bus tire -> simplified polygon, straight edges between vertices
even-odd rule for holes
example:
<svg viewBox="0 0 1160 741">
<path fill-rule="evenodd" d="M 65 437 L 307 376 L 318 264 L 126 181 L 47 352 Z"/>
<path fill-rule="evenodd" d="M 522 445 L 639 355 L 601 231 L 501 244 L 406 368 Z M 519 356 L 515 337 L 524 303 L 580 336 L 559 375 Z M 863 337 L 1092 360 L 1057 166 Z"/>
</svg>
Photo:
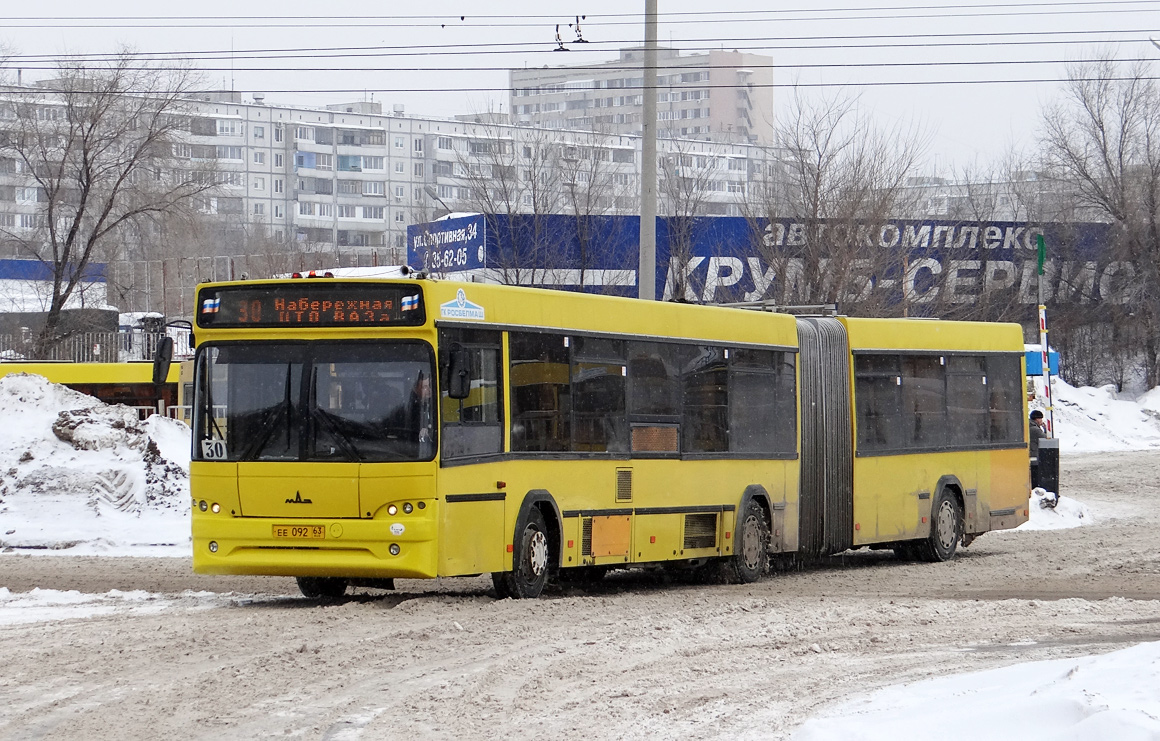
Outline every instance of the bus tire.
<svg viewBox="0 0 1160 741">
<path fill-rule="evenodd" d="M 317 600 L 329 600 L 341 598 L 345 593 L 348 584 L 345 579 L 334 577 L 297 577 L 296 579 L 299 590 L 306 598 Z"/>
<path fill-rule="evenodd" d="M 560 568 L 557 577 L 558 584 L 566 586 L 595 584 L 601 582 L 608 570 L 605 566 L 585 566 L 566 568 Z"/>
<path fill-rule="evenodd" d="M 734 534 L 734 554 L 720 562 L 721 580 L 730 583 L 753 583 L 766 574 L 769 566 L 769 553 L 770 531 L 764 510 L 754 499 L 749 499 L 744 506 Z"/>
<path fill-rule="evenodd" d="M 547 525 L 540 510 L 533 506 L 528 512 L 517 531 L 513 552 L 512 571 L 492 574 L 498 598 L 535 598 L 540 596 L 547 581 L 551 564 L 551 549 Z"/>
<path fill-rule="evenodd" d="M 929 562 L 941 562 L 951 560 L 954 556 L 963 534 L 964 524 L 963 510 L 953 492 L 948 487 L 942 487 L 932 505 L 931 530 L 929 537 L 917 543 L 915 547 L 916 554 L 921 560 Z"/>
<path fill-rule="evenodd" d="M 918 556 L 915 545 L 909 542 L 905 542 L 894 546 L 893 551 L 897 559 L 901 561 L 913 561 L 917 560 Z"/>
</svg>

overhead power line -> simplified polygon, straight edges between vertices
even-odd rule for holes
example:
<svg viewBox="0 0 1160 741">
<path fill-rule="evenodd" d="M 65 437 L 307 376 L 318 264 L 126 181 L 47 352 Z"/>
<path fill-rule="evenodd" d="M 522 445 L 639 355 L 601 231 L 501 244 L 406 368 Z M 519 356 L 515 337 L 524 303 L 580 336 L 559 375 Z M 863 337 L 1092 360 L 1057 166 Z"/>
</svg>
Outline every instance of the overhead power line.
<svg viewBox="0 0 1160 741">
<path fill-rule="evenodd" d="M 1140 34 L 1136 37 L 1116 39 L 1117 43 L 1148 43 L 1148 36 L 1158 34 L 1160 30 L 1134 29 L 1091 29 L 1079 31 L 1029 31 L 990 33 L 921 33 L 881 35 L 832 35 L 760 37 L 731 37 L 675 39 L 670 43 L 682 51 L 718 50 L 722 43 L 738 49 L 777 51 L 790 51 L 842 49 L 876 49 L 1023 46 L 1107 43 L 1106 35 Z M 527 54 L 555 50 L 555 41 L 498 43 L 395 45 L 287 48 L 157 52 L 133 53 L 134 58 L 147 61 L 195 61 L 261 59 L 291 59 L 304 56 L 331 58 L 410 56 L 450 56 L 488 54 Z M 24 54 L 9 56 L 9 63 L 64 60 L 110 60 L 126 56 L 122 51 L 73 54 Z M 592 51 L 601 46 L 620 46 L 638 44 L 635 38 L 591 43 L 584 51 Z M 1062 36 L 1081 38 L 1053 38 Z"/>
<path fill-rule="evenodd" d="M 407 23 L 370 17 L 347 20 L 333 17 L 287 17 L 254 21 L 225 18 L 211 22 L 162 23 L 144 20 L 136 21 L 121 21 L 87 22 L 52 19 L 30 23 L 15 19 L 1 19 L 6 27 L 12 29 L 146 29 L 296 29 L 309 22 L 312 29 L 387 28 L 418 28 L 445 29 L 447 24 L 431 23 Z M 950 13 L 859 15 L 855 16 L 786 18 L 748 19 L 744 23 L 782 23 L 800 21 L 830 21 L 907 20 L 929 19 L 1018 17 L 1029 16 L 1100 15 L 1147 12 L 1142 9 L 1123 9 L 1106 8 L 1046 12 L 1034 10 L 1022 11 L 997 11 L 985 13 Z M 545 23 L 509 22 L 462 27 L 474 30 L 510 28 L 546 28 Z M 672 20 L 663 22 L 669 24 L 737 23 L 742 21 L 731 19 L 706 19 L 702 20 Z M 608 22 L 586 21 L 586 27 L 637 26 L 640 22 L 618 21 Z"/>
<path fill-rule="evenodd" d="M 720 89 L 724 90 L 745 89 L 851 88 L 979 85 L 1048 84 L 1071 82 L 1078 80 L 1093 80 L 1097 78 L 1046 78 L 1005 79 L 996 78 L 965 80 L 922 80 L 834 82 L 775 83 L 746 85 L 701 85 L 700 89 Z M 359 87 L 355 88 L 323 88 L 261 89 L 264 94 L 324 94 L 363 95 L 370 93 L 508 93 L 509 87 L 390 88 Z M 67 92 L 49 87 L 32 88 L 12 88 L 0 90 L 0 96 L 46 95 Z M 1160 80 L 1160 76 L 1101 75 L 1098 80 L 1102 82 L 1153 81 Z M 156 90 L 127 90 L 122 92 L 127 95 L 149 95 L 161 92 Z M 221 91 L 215 88 L 202 91 L 190 91 L 188 96 Z M 642 90 L 642 86 L 629 86 L 619 90 Z"/>
<path fill-rule="evenodd" d="M 475 23 L 483 20 L 485 27 L 534 27 L 558 21 L 567 14 L 486 14 L 467 13 L 460 15 L 287 15 L 272 19 L 268 16 L 234 15 L 0 16 L 9 27 L 126 28 L 270 27 L 280 28 L 305 22 L 324 27 L 374 27 L 387 22 L 393 27 L 452 27 L 481 28 Z M 1155 9 L 1154 0 L 1083 0 L 1079 2 L 1043 2 L 870 7 L 765 9 L 760 10 L 672 12 L 661 14 L 661 22 L 673 24 L 738 22 L 844 20 L 1021 16 L 1031 14 L 1039 16 L 1103 13 L 1132 13 L 1149 12 Z M 612 13 L 584 16 L 586 25 L 591 27 L 641 24 L 637 13 Z M 794 14 L 807 14 L 801 18 L 786 18 Z M 840 13 L 855 14 L 847 16 L 834 15 Z"/>
<path fill-rule="evenodd" d="M 900 62 L 818 63 L 782 64 L 747 64 L 746 69 L 796 70 L 811 69 L 860 69 L 1003 66 L 1065 64 L 1074 61 L 1066 59 L 1046 59 L 1010 60 L 992 60 Z M 362 72 L 388 73 L 411 72 L 502 72 L 523 70 L 506 67 L 268 67 L 242 66 L 206 67 L 200 66 L 196 70 L 211 72 Z M 567 72 L 582 72 L 586 71 L 639 73 L 646 67 L 634 66 L 567 67 Z M 49 71 L 80 71 L 90 68 L 80 64 L 73 66 L 69 63 L 58 65 L 37 64 L 23 66 L 22 70 Z M 695 65 L 697 70 L 735 70 L 737 65 Z M 657 71 L 690 70 L 690 65 L 657 65 Z M 1131 63 L 1154 61 L 1149 57 L 1117 58 L 1117 62 Z M 147 66 L 126 66 L 117 68 L 132 71 L 145 71 L 157 68 Z M 529 68 L 529 72 L 543 72 L 538 68 Z M 576 88 L 582 90 L 596 88 Z"/>
</svg>

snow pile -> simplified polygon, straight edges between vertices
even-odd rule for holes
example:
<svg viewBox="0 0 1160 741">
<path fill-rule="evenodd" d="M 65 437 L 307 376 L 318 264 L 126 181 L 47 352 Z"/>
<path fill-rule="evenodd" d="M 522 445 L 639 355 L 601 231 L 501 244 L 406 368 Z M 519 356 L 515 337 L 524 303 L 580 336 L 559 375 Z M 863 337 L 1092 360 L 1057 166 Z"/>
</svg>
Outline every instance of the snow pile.
<svg viewBox="0 0 1160 741">
<path fill-rule="evenodd" d="M 18 374 L 0 377 L 0 407 L 6 410 L 0 434 L 0 548 L 69 549 L 69 553 L 133 552 L 139 555 L 153 555 L 149 548 L 183 546 L 189 543 L 188 506 L 189 431 L 182 423 L 155 415 L 141 422 L 135 410 L 121 405 L 109 405 L 34 375 Z"/>
<path fill-rule="evenodd" d="M 11 593 L 8 588 L 0 587 L 0 625 L 10 625 L 46 622 L 120 613 L 157 613 L 180 605 L 191 609 L 214 607 L 236 601 L 237 597 L 209 592 L 186 591 L 177 597 L 157 595 L 141 590 L 126 591 L 112 590 L 104 594 L 88 594 L 73 590 L 66 591 L 36 588 L 24 593 Z"/>
<path fill-rule="evenodd" d="M 1060 496 L 1054 508 L 1049 506 L 1050 502 L 1056 499 L 1056 495 L 1047 493 L 1042 488 L 1037 488 L 1032 491 L 1029 501 L 1029 521 L 1018 527 L 1014 530 L 1050 530 L 1063 529 L 1095 524 L 1095 519 L 1088 507 L 1081 502 L 1066 496 Z"/>
<path fill-rule="evenodd" d="M 1068 452 L 1100 452 L 1147 449 L 1160 447 L 1160 388 L 1154 389 L 1136 400 L 1120 399 L 1113 385 L 1098 387 L 1073 387 L 1061 379 L 1053 377 L 1054 417 L 1056 435 L 1059 439 L 1061 454 Z M 1032 407 L 1043 408 L 1042 385 L 1036 381 L 1037 397 Z"/>
<path fill-rule="evenodd" d="M 1160 738 L 1160 643 L 1148 643 L 1098 656 L 1027 663 L 984 672 L 963 674 L 888 688 L 864 698 L 849 701 L 803 724 L 791 738 L 795 741 L 842 739 L 849 741 L 892 741 L 936 736 L 946 739 L 1018 739 L 1025 741 L 1066 739 L 1083 740 Z"/>
</svg>

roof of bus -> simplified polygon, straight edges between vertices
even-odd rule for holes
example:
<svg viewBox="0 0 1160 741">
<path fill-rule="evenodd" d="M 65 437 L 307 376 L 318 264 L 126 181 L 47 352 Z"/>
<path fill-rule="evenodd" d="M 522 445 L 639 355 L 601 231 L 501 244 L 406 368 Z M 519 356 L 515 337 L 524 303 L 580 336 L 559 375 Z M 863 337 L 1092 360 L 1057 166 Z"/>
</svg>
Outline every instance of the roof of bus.
<svg viewBox="0 0 1160 741">
<path fill-rule="evenodd" d="M 731 308 L 651 301 L 540 288 L 431 280 L 414 281 L 424 288 L 428 321 L 504 326 L 679 338 L 787 346 L 797 346 L 796 323 L 792 316 Z M 304 281 L 334 280 L 338 282 L 401 282 L 401 280 L 345 279 L 301 279 L 262 281 L 268 283 L 301 285 Z M 262 333 L 282 337 L 285 330 L 267 330 Z M 477 307 L 475 312 L 451 311 L 457 307 Z M 206 284 L 201 287 L 237 285 L 241 282 Z M 232 334 L 238 330 L 219 330 L 213 334 Z M 298 330 L 293 333 L 305 337 L 309 330 Z M 482 310 L 482 319 L 466 318 L 469 314 L 477 318 Z"/>
<path fill-rule="evenodd" d="M 860 350 L 943 350 L 1024 352 L 1022 327 L 1018 324 L 1004 323 L 972 322 L 898 318 L 886 319 L 843 317 L 842 321 L 846 325 L 851 349 L 856 352 Z"/>
<path fill-rule="evenodd" d="M 0 377 L 11 374 L 24 373 L 39 375 L 54 383 L 67 384 L 82 384 L 151 383 L 153 363 L 149 362 L 96 363 L 54 362 L 13 362 L 5 361 L 0 363 Z M 181 366 L 177 361 L 170 365 L 166 383 L 178 383 Z"/>
</svg>

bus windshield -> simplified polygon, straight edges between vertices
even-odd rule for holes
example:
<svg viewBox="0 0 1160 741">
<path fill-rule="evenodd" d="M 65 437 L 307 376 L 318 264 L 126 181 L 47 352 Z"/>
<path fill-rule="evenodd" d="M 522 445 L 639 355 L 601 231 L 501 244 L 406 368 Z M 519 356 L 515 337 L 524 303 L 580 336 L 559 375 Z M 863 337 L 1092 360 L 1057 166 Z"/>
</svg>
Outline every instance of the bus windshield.
<svg viewBox="0 0 1160 741">
<path fill-rule="evenodd" d="M 429 460 L 435 455 L 436 416 L 432 391 L 433 354 L 429 345 L 418 341 L 281 342 L 209 345 L 199 350 L 195 373 L 194 458 L 198 460 L 240 461 L 320 461 L 383 462 Z"/>
</svg>

